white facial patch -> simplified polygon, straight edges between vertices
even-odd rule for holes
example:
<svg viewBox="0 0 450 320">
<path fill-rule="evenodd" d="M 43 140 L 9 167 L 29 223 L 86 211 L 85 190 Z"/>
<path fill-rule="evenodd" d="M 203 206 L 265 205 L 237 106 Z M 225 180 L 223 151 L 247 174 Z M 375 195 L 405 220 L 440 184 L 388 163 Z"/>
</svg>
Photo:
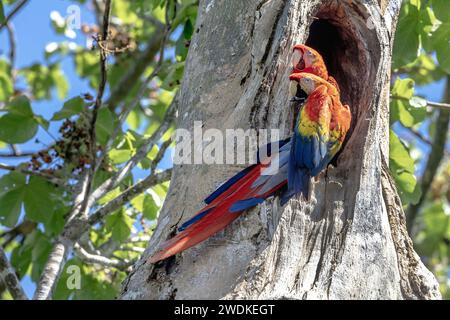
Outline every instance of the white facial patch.
<svg viewBox="0 0 450 320">
<path fill-rule="evenodd" d="M 292 66 L 295 68 L 299 63 L 303 57 L 301 50 L 294 50 L 292 57 Z"/>
<path fill-rule="evenodd" d="M 314 92 L 314 84 L 313 80 L 312 80 L 308 78 L 302 78 L 300 81 L 300 85 L 303 90 L 308 94 L 310 94 L 313 90 Z"/>
<path fill-rule="evenodd" d="M 289 93 L 291 97 L 295 97 L 297 93 L 297 85 L 298 85 L 297 81 L 291 80 L 290 83 L 289 89 Z"/>
</svg>

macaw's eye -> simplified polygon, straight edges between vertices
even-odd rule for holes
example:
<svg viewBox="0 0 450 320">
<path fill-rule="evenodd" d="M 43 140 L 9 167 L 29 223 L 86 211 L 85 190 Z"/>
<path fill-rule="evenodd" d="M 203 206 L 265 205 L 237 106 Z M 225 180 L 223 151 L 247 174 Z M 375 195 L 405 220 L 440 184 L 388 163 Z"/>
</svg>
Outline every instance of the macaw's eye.
<svg viewBox="0 0 450 320">
<path fill-rule="evenodd" d="M 299 64 L 303 57 L 302 52 L 299 50 L 294 50 L 292 58 L 292 65 L 295 69 L 296 68 L 298 64 Z"/>
</svg>

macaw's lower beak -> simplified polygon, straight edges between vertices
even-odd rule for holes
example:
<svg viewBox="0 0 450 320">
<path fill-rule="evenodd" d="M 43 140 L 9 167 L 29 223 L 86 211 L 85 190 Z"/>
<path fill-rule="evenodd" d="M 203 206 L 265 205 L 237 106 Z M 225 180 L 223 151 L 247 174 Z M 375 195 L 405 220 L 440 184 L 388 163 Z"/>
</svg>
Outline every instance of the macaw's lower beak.
<svg viewBox="0 0 450 320">
<path fill-rule="evenodd" d="M 291 97 L 290 101 L 293 102 L 302 102 L 302 103 L 306 100 L 307 96 L 307 95 L 304 91 L 300 86 L 297 80 L 291 80 L 290 83 L 289 89 L 289 93 Z"/>
</svg>

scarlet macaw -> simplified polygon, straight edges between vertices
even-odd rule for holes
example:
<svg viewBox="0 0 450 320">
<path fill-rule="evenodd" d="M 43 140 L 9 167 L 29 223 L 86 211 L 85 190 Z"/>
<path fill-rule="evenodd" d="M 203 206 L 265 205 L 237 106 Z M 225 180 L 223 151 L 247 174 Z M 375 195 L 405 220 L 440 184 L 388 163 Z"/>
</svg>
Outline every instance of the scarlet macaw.
<svg viewBox="0 0 450 320">
<path fill-rule="evenodd" d="M 339 92 L 340 90 L 339 86 L 337 82 L 333 77 L 329 75 L 327 68 L 321 55 L 317 51 L 312 48 L 302 44 L 294 45 L 293 51 L 292 64 L 294 74 L 302 72 L 310 73 L 316 75 L 325 80 L 326 80 L 336 87 Z"/>
<path fill-rule="evenodd" d="M 281 203 L 283 204 L 297 193 L 307 196 L 310 176 L 316 176 L 331 160 L 340 148 L 346 133 L 350 125 L 350 114 L 348 106 L 343 106 L 340 101 L 339 92 L 329 79 L 323 60 L 316 51 L 304 51 L 299 61 L 298 56 L 294 56 L 294 71 L 298 71 L 297 67 L 302 66 L 307 70 L 325 76 L 327 81 L 312 73 L 294 73 L 290 75 L 291 85 L 291 94 L 296 95 L 297 85 L 309 96 L 301 108 L 295 125 L 293 137 L 280 141 L 278 150 L 271 150 L 272 144 L 268 145 L 268 156 L 264 159 L 238 173 L 222 185 L 204 200 L 206 206 L 192 218 L 185 222 L 179 227 L 177 235 L 165 242 L 149 260 L 151 264 L 167 258 L 195 245 L 221 230 L 237 218 L 244 211 L 257 205 L 278 192 L 282 192 Z M 277 172 L 271 172 L 271 162 L 278 156 L 278 168 Z M 313 52 L 317 58 L 313 60 L 307 52 Z"/>
</svg>

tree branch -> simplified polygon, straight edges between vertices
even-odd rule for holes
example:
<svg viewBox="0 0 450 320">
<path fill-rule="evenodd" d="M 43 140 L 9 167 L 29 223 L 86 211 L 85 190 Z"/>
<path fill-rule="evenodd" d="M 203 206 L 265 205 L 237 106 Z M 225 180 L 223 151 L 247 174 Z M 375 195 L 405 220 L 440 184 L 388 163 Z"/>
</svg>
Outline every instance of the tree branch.
<svg viewBox="0 0 450 320">
<path fill-rule="evenodd" d="M 91 227 L 106 217 L 105 216 L 121 207 L 123 205 L 149 188 L 156 185 L 171 179 L 172 169 L 167 169 L 167 170 L 157 173 L 152 174 L 146 178 L 138 182 L 134 185 L 130 187 L 123 192 L 119 195 L 92 214 L 88 220 L 88 223 Z"/>
<path fill-rule="evenodd" d="M 15 300 L 28 300 L 26 295 L 14 270 L 10 264 L 8 260 L 5 252 L 0 245 L 0 280 L 2 280 Z"/>
<path fill-rule="evenodd" d="M 61 187 L 65 187 L 65 182 L 58 178 L 49 174 L 37 171 L 33 171 L 22 168 L 17 166 L 13 166 L 5 164 L 0 163 L 0 169 L 19 172 L 26 175 L 32 175 L 43 178 L 53 184 L 57 185 Z"/>
<path fill-rule="evenodd" d="M 121 270 L 126 270 L 136 262 L 134 260 L 130 261 L 124 260 L 112 259 L 100 255 L 92 254 L 85 250 L 80 244 L 76 243 L 74 247 L 74 250 L 78 257 L 84 262 L 90 264 L 97 264 L 106 267 L 110 267 L 115 268 Z"/>
<path fill-rule="evenodd" d="M 0 31 L 5 27 L 12 18 L 23 8 L 26 3 L 27 5 L 28 0 L 23 0 L 19 2 L 5 18 L 4 22 L 0 24 Z"/>
<path fill-rule="evenodd" d="M 159 46 L 165 34 L 164 29 L 164 25 L 156 25 L 156 29 L 153 36 L 150 39 L 144 51 L 136 58 L 135 63 L 121 79 L 113 89 L 108 100 L 107 105 L 110 110 L 114 111 L 117 105 L 126 98 L 129 93 L 131 88 L 134 86 L 145 71 L 147 66 L 154 61 L 156 55 L 160 47 Z"/>
<path fill-rule="evenodd" d="M 86 222 L 82 220 L 87 212 L 88 207 L 87 202 L 90 191 L 94 173 L 95 173 L 96 146 L 95 127 L 98 111 L 101 106 L 107 80 L 106 59 L 106 53 L 100 44 L 100 64 L 101 78 L 93 111 L 90 126 L 90 150 L 92 157 L 90 167 L 82 178 L 79 183 L 79 192 L 75 198 L 74 204 L 70 212 L 62 234 L 58 238 L 50 253 L 37 287 L 34 297 L 36 300 L 50 299 L 63 267 L 69 252 L 81 234 L 80 230 Z M 103 18 L 103 27 L 100 41 L 106 41 L 109 33 L 109 24 L 111 8 L 111 0 L 106 0 L 105 5 L 105 10 Z M 78 218 L 80 212 L 82 217 Z"/>
<path fill-rule="evenodd" d="M 444 109 L 450 109 L 450 104 L 448 103 L 442 103 L 425 100 L 428 107 L 434 107 Z M 401 100 L 410 102 L 410 99 L 403 97 L 399 96 L 391 95 L 391 99 Z"/>
<path fill-rule="evenodd" d="M 429 189 L 436 175 L 437 171 L 445 153 L 445 145 L 449 129 L 450 117 L 450 108 L 443 108 L 439 110 L 436 122 L 436 128 L 432 146 L 421 181 L 422 194 L 417 204 L 410 206 L 407 212 L 407 223 L 408 231 L 411 235 L 418 214 L 426 198 Z M 445 102 L 450 101 L 450 76 L 447 76 L 447 80 Z"/>
<path fill-rule="evenodd" d="M 135 155 L 111 178 L 108 179 L 93 192 L 89 198 L 88 206 L 92 206 L 93 204 L 110 190 L 116 186 L 123 181 L 123 180 L 130 172 L 151 150 L 156 143 L 160 140 L 163 135 L 168 129 L 172 123 L 175 117 L 175 112 L 177 108 L 177 94 L 173 100 L 166 113 L 162 123 L 155 133 L 144 142 L 137 151 Z"/>
</svg>

